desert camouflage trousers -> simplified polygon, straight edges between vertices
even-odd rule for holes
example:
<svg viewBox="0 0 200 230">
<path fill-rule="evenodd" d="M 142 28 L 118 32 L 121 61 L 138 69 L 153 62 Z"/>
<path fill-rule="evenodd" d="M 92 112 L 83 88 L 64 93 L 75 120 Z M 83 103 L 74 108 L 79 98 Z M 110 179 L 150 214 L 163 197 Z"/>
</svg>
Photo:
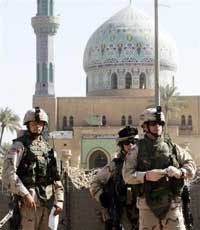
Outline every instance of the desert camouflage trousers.
<svg viewBox="0 0 200 230">
<path fill-rule="evenodd" d="M 48 208 L 42 206 L 38 197 L 33 188 L 30 192 L 36 204 L 36 209 L 32 208 L 26 208 L 26 207 L 22 205 L 21 209 L 20 207 L 21 221 L 20 230 L 48 230 L 48 223 L 50 211 Z"/>
<path fill-rule="evenodd" d="M 35 211 L 32 207 L 32 209 L 27 209 L 29 208 L 22 207 L 20 211 L 21 213 L 21 221 L 20 230 L 47 230 L 49 229 L 48 226 L 49 210 L 47 208 L 43 207 L 37 207 Z"/>
<path fill-rule="evenodd" d="M 182 212 L 182 204 L 180 199 L 174 200 L 171 203 L 170 209 L 169 210 L 165 218 L 160 221 L 153 213 L 147 205 L 145 199 L 146 198 L 138 198 L 137 202 L 137 206 L 139 209 L 139 230 L 186 230 L 184 223 L 184 220 Z"/>
</svg>

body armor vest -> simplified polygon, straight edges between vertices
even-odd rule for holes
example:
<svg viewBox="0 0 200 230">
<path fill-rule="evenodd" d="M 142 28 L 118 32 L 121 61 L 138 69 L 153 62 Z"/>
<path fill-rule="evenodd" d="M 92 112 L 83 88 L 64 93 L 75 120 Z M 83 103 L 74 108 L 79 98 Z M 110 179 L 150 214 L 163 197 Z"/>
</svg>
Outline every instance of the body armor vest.
<svg viewBox="0 0 200 230">
<path fill-rule="evenodd" d="M 179 168 L 179 164 L 177 160 L 176 153 L 174 152 L 176 147 L 170 142 L 165 142 L 163 139 L 151 140 L 145 136 L 144 139 L 139 140 L 138 147 L 137 171 L 146 171 L 154 169 L 164 169 L 171 165 L 172 166 Z M 164 218 L 169 209 L 171 201 L 175 196 L 180 195 L 183 184 L 183 179 L 169 178 L 165 176 L 158 181 L 154 182 L 144 180 L 144 184 L 140 185 L 140 196 L 144 196 L 146 200 L 147 204 L 156 216 L 160 219 Z"/>
<path fill-rule="evenodd" d="M 56 180 L 60 180 L 59 175 L 57 169 L 57 165 L 53 150 L 49 146 L 47 142 L 41 137 L 41 140 L 32 140 L 29 134 L 26 133 L 22 136 L 15 140 L 23 143 L 25 150 L 19 165 L 17 169 L 17 174 L 27 188 L 31 188 L 32 187 L 36 189 L 36 192 L 42 201 L 47 201 L 46 187 L 52 184 Z"/>
</svg>

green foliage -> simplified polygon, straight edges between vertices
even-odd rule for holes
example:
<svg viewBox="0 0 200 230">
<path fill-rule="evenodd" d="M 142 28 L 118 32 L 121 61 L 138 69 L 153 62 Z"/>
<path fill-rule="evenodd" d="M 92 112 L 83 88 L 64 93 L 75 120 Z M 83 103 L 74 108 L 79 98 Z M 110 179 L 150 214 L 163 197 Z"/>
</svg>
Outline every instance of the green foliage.
<svg viewBox="0 0 200 230">
<path fill-rule="evenodd" d="M 165 115 L 166 122 L 165 129 L 165 133 L 167 133 L 167 129 L 169 117 L 172 113 L 176 115 L 180 114 L 181 110 L 186 107 L 186 106 L 183 99 L 178 95 L 181 95 L 177 92 L 177 87 L 167 85 L 166 87 L 160 87 L 161 103 L 163 110 L 163 111 Z"/>
<path fill-rule="evenodd" d="M 11 132 L 11 133 L 15 132 L 21 128 L 20 124 L 20 120 L 19 116 L 15 114 L 12 110 L 7 107 L 4 109 L 5 108 L 0 108 L 0 146 L 1 146 L 3 135 L 6 129 L 7 130 Z"/>
</svg>

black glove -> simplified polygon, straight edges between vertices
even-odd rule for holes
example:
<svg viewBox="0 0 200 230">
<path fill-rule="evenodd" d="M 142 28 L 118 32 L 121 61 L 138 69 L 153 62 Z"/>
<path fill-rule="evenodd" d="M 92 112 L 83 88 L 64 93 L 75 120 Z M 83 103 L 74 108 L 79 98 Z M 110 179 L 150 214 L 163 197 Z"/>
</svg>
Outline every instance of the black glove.
<svg viewBox="0 0 200 230">
<path fill-rule="evenodd" d="M 102 207 L 107 208 L 110 206 L 112 197 L 107 193 L 105 192 L 103 192 L 99 197 L 100 202 L 102 206 Z"/>
</svg>

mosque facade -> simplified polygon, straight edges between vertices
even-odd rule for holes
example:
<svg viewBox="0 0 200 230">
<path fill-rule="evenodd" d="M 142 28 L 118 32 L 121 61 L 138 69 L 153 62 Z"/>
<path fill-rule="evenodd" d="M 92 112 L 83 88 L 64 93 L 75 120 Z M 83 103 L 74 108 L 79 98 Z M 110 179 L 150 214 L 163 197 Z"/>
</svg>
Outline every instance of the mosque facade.
<svg viewBox="0 0 200 230">
<path fill-rule="evenodd" d="M 112 159 L 117 149 L 116 142 L 116 135 L 118 131 L 126 125 L 134 125 L 142 132 L 139 126 L 139 116 L 144 109 L 150 105 L 154 105 L 154 29 L 153 22 L 141 11 L 137 9 L 131 4 L 117 13 L 100 26 L 91 36 L 89 39 L 84 52 L 83 65 L 86 75 L 86 97 L 55 97 L 54 86 L 55 79 L 54 72 L 54 57 L 53 53 L 54 37 L 59 27 L 59 18 L 54 15 L 54 0 L 39 0 L 37 3 L 37 12 L 36 16 L 32 18 L 32 25 L 36 34 L 37 48 L 37 54 L 36 61 L 37 71 L 35 91 L 33 98 L 33 106 L 39 106 L 45 110 L 49 116 L 49 128 L 50 136 L 54 138 L 54 142 L 61 159 L 63 152 L 71 152 L 71 166 L 89 168 L 101 167 Z M 180 96 L 185 105 L 179 114 L 172 113 L 169 117 L 168 127 L 170 135 L 175 142 L 190 149 L 194 158 L 198 161 L 198 155 L 200 128 L 200 96 Z M 176 50 L 175 41 L 167 34 L 161 31 L 159 40 L 160 50 L 160 82 L 161 86 L 174 86 L 176 75 L 177 66 L 176 59 Z"/>
</svg>

